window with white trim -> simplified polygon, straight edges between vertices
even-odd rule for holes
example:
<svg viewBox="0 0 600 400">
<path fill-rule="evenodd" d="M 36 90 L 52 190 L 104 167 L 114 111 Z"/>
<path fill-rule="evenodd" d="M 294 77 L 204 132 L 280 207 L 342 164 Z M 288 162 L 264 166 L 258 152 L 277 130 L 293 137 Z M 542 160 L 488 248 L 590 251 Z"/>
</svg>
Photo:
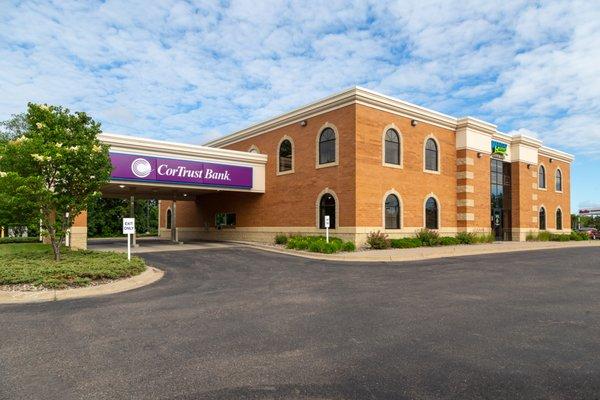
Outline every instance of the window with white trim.
<svg viewBox="0 0 600 400">
<path fill-rule="evenodd" d="M 390 164 L 400 165 L 401 161 L 400 157 L 401 151 L 401 145 L 399 135 L 395 130 L 390 128 L 386 131 L 384 143 L 384 149 L 385 163 Z"/>
<path fill-rule="evenodd" d="M 291 171 L 293 168 L 292 162 L 293 158 L 293 147 L 291 141 L 288 139 L 284 139 L 281 143 L 279 147 L 279 172 Z"/>
<path fill-rule="evenodd" d="M 426 140 L 425 151 L 425 169 L 429 171 L 438 171 L 439 169 L 438 161 L 439 151 L 438 146 L 434 139 L 430 138 Z"/>
<path fill-rule="evenodd" d="M 397 196 L 393 194 L 389 194 L 386 198 L 385 203 L 385 229 L 400 229 L 400 215 L 401 209 L 399 200 Z"/>
</svg>

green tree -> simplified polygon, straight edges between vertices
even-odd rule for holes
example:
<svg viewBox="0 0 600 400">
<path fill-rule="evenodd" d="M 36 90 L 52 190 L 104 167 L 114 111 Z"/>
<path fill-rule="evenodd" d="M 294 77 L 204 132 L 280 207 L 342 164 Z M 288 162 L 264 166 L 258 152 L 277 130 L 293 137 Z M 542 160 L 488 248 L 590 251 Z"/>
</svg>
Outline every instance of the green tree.
<svg viewBox="0 0 600 400">
<path fill-rule="evenodd" d="M 122 218 L 130 216 L 130 203 L 129 199 L 108 198 L 99 198 L 91 202 L 88 208 L 88 237 L 99 237 L 122 236 Z M 155 235 L 158 229 L 157 225 L 158 215 L 158 202 L 153 199 L 148 200 L 142 199 L 135 201 L 134 215 L 136 219 L 136 232 L 141 234 L 150 233 Z"/>
<path fill-rule="evenodd" d="M 97 137 L 101 130 L 100 125 L 85 113 L 81 112 L 71 113 L 67 108 L 29 103 L 20 134 L 15 138 L 6 142 L 0 142 L 0 190 L 3 194 L 0 198 L 0 209 L 4 209 L 7 214 L 18 214 L 24 212 L 16 210 L 17 203 L 24 203 L 31 218 L 41 220 L 43 229 L 50 239 L 56 260 L 60 260 L 60 247 L 68 230 L 72 225 L 76 216 L 86 209 L 91 200 L 100 196 L 100 189 L 109 180 L 112 167 L 108 153 L 108 146 L 101 143 Z M 19 193 L 15 193 L 14 187 L 21 188 Z"/>
<path fill-rule="evenodd" d="M 41 187 L 40 178 L 35 176 L 23 177 L 13 172 L 0 172 L 0 226 L 5 227 L 17 227 L 30 226 L 40 223 L 36 220 L 38 212 L 36 209 L 36 203 L 31 201 L 32 198 L 39 198 L 45 194 L 38 189 Z"/>
<path fill-rule="evenodd" d="M 24 134 L 27 129 L 26 114 L 18 114 L 14 115 L 13 114 L 11 119 L 0 123 L 0 143 L 5 143 L 11 140 Z"/>
</svg>

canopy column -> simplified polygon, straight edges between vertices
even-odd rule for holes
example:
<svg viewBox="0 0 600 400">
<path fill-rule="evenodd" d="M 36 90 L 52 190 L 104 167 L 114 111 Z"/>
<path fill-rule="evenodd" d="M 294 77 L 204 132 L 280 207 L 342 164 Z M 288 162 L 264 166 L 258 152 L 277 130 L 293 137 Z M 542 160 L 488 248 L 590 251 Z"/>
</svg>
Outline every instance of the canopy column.
<svg viewBox="0 0 600 400">
<path fill-rule="evenodd" d="M 171 242 L 174 243 L 178 243 L 177 227 L 176 222 L 177 221 L 176 216 L 176 198 L 174 195 L 173 198 L 171 208 Z"/>
<path fill-rule="evenodd" d="M 135 218 L 135 196 L 131 194 L 130 199 L 130 210 L 129 214 L 130 218 Z M 129 235 L 127 235 L 131 237 L 131 246 L 133 247 L 137 247 L 137 237 L 136 239 L 137 234 L 134 232 L 133 234 Z"/>
</svg>

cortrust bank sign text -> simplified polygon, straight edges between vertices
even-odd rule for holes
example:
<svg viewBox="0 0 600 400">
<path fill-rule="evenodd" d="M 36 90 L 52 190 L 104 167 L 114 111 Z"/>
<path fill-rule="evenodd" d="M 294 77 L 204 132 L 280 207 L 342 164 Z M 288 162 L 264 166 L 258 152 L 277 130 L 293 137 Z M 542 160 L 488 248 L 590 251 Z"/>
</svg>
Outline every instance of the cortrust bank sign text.
<svg viewBox="0 0 600 400">
<path fill-rule="evenodd" d="M 243 188 L 252 189 L 252 168 L 241 166 L 165 158 L 110 152 L 110 158 L 114 168 L 110 178 L 139 181 L 150 181 L 195 185 Z"/>
</svg>

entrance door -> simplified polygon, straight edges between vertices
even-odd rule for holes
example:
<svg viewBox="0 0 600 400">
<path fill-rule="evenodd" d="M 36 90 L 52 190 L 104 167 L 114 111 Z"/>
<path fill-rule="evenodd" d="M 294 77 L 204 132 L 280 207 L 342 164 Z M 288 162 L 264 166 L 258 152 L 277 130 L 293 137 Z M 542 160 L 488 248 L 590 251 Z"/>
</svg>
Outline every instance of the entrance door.
<svg viewBox="0 0 600 400">
<path fill-rule="evenodd" d="M 491 228 L 497 241 L 507 240 L 511 240 L 511 164 L 503 162 L 502 160 L 491 158 Z"/>
<path fill-rule="evenodd" d="M 503 226 L 502 209 L 497 208 L 492 210 L 492 229 L 495 235 L 495 241 L 499 241 L 503 240 Z"/>
</svg>

